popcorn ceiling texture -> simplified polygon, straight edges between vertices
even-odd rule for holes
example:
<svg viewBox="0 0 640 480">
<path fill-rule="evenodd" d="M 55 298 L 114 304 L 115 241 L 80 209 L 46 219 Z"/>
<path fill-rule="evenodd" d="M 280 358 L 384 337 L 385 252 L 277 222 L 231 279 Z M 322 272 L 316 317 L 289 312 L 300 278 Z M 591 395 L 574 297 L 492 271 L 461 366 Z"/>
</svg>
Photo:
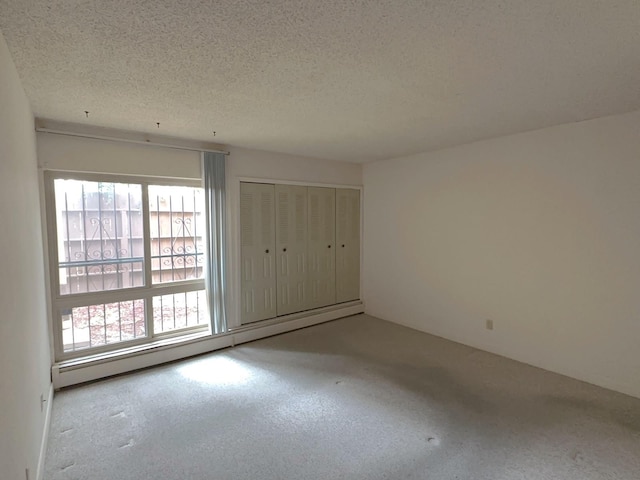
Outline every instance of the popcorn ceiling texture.
<svg viewBox="0 0 640 480">
<path fill-rule="evenodd" d="M 0 0 L 0 25 L 37 117 L 214 141 L 229 145 L 346 161 L 369 161 L 435 149 L 480 139 L 640 109 L 640 2 L 636 0 L 492 0 L 382 1 L 178 0 Z"/>
</svg>

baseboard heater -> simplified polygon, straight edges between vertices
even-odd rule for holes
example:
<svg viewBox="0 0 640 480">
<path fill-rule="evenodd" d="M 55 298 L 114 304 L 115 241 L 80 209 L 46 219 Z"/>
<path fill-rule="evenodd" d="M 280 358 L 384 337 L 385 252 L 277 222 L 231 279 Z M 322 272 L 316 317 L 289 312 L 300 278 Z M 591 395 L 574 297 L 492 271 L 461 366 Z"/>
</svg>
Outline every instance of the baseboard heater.
<svg viewBox="0 0 640 480">
<path fill-rule="evenodd" d="M 52 382 L 56 390 L 62 388 L 92 381 L 198 355 L 314 325 L 364 312 L 364 304 L 360 301 L 355 301 L 302 313 L 289 315 L 285 317 L 263 321 L 240 327 L 219 335 L 198 334 L 191 337 L 183 337 L 163 340 L 142 346 L 101 355 L 57 363 L 52 366 Z"/>
</svg>

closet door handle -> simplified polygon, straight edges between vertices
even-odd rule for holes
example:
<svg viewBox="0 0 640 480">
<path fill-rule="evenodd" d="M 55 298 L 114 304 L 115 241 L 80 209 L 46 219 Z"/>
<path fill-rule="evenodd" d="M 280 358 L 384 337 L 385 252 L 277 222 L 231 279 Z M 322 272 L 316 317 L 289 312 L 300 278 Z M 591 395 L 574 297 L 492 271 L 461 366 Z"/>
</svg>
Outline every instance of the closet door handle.
<svg viewBox="0 0 640 480">
<path fill-rule="evenodd" d="M 344 248 L 345 246 L 345 244 L 342 244 L 341 247 Z"/>
<path fill-rule="evenodd" d="M 328 245 L 329 250 L 331 247 L 331 245 Z"/>
<path fill-rule="evenodd" d="M 267 255 L 269 253 L 269 249 L 266 249 L 265 252 Z"/>
<path fill-rule="evenodd" d="M 283 248 L 283 252 L 286 252 L 288 250 L 285 248 Z"/>
</svg>

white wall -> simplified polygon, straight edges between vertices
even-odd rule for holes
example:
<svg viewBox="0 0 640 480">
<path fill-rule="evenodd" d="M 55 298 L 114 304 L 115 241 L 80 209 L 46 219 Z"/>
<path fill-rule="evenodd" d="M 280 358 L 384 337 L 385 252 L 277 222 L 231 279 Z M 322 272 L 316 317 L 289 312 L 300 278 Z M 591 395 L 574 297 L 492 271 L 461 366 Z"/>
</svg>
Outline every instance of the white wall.
<svg viewBox="0 0 640 480">
<path fill-rule="evenodd" d="M 42 169 L 51 170 L 103 173 L 116 173 L 126 175 L 150 175 L 178 178 L 201 179 L 201 158 L 199 152 L 114 141 L 60 135 L 49 133 L 37 133 L 38 163 Z M 230 155 L 227 159 L 227 170 L 229 181 L 241 177 L 250 178 L 346 185 L 360 185 L 362 181 L 362 167 L 358 164 L 330 161 L 238 148 L 230 148 Z"/>
<path fill-rule="evenodd" d="M 128 143 L 92 139 L 88 138 L 64 136 L 50 133 L 37 133 L 38 161 L 41 168 L 49 170 L 74 171 L 102 173 L 116 173 L 126 175 L 152 175 L 179 178 L 201 178 L 200 154 L 196 152 Z"/>
<path fill-rule="evenodd" d="M 232 148 L 228 159 L 227 168 L 230 178 L 248 177 L 262 179 L 269 179 L 281 181 L 304 182 L 333 185 L 362 185 L 362 166 L 358 164 L 316 159 L 238 148 Z"/>
<path fill-rule="evenodd" d="M 640 111 L 485 141 L 434 152 L 365 165 L 364 297 L 367 313 L 599 385 L 640 397 L 640 149 Z M 495 330 L 485 330 L 485 319 L 494 319 Z"/>
<path fill-rule="evenodd" d="M 357 164 L 329 161 L 232 147 L 226 163 L 228 244 L 227 273 L 230 287 L 228 291 L 228 319 L 231 326 L 239 325 L 238 303 L 239 297 L 238 287 L 239 255 L 239 187 L 241 179 L 297 182 L 324 185 L 343 185 L 358 186 L 362 184 L 362 166 Z M 201 178 L 201 162 L 199 153 L 158 147 L 45 133 L 37 133 L 38 159 L 41 168 L 51 170 L 117 173 L 131 175 L 150 175 L 180 178 Z"/>
<path fill-rule="evenodd" d="M 40 395 L 48 396 L 50 387 L 50 352 L 47 327 L 37 166 L 33 116 L 5 42 L 0 32 L 0 213 L 2 266 L 0 273 L 0 390 L 0 477 L 8 479 L 25 479 L 25 469 L 29 468 L 31 478 L 36 478 L 41 443 L 45 427 L 45 410 L 41 412 Z"/>
</svg>

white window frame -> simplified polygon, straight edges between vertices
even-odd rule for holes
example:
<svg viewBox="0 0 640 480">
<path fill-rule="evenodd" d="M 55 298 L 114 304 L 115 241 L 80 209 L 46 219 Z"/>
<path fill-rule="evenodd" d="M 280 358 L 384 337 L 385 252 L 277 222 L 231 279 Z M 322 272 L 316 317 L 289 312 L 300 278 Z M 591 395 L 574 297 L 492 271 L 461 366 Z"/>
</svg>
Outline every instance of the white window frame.
<svg viewBox="0 0 640 480">
<path fill-rule="evenodd" d="M 160 339 L 211 332 L 211 318 L 207 324 L 193 326 L 161 333 L 154 333 L 152 298 L 156 296 L 175 294 L 206 289 L 204 278 L 152 284 L 150 216 L 148 189 L 149 185 L 193 187 L 204 188 L 201 180 L 192 179 L 93 173 L 57 171 L 45 171 L 44 176 L 44 185 L 50 278 L 51 312 L 53 323 L 54 354 L 57 362 L 124 350 L 135 346 L 149 344 Z M 54 183 L 56 179 L 62 179 L 94 182 L 140 184 L 142 189 L 143 232 L 144 252 L 144 286 L 133 287 L 97 292 L 68 294 L 60 295 L 57 220 Z M 65 352 L 63 343 L 61 313 L 64 309 L 97 304 L 104 304 L 141 299 L 145 302 L 145 336 L 138 338 L 100 346 Z M 205 255 L 205 262 L 209 261 Z"/>
</svg>

